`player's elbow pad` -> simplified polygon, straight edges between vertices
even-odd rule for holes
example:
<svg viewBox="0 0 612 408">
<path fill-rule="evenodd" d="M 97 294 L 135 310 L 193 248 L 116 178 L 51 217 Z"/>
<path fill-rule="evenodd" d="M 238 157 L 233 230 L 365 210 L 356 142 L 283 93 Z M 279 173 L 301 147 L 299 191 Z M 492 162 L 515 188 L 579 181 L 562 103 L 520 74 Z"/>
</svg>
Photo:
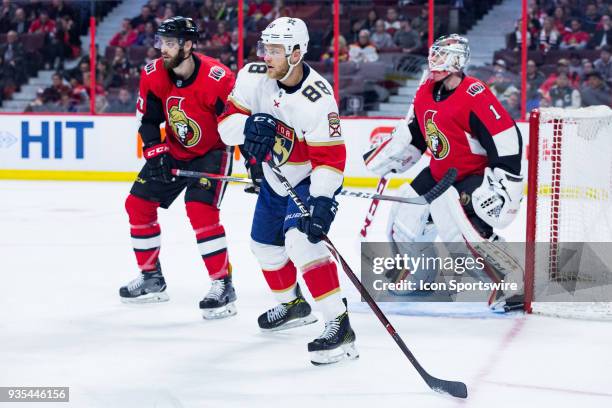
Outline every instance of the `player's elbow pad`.
<svg viewBox="0 0 612 408">
<path fill-rule="evenodd" d="M 230 146 L 241 145 L 244 143 L 244 127 L 248 116 L 243 114 L 236 113 L 229 116 L 219 123 L 218 129 L 221 139 L 225 144 Z"/>
<path fill-rule="evenodd" d="M 398 124 L 390 135 L 383 138 L 378 142 L 372 145 L 363 155 L 364 161 L 367 169 L 381 176 L 390 173 L 400 173 L 406 171 L 416 163 L 420 158 L 422 154 L 420 150 L 412 144 L 412 135 L 405 119 L 402 119 Z"/>
<path fill-rule="evenodd" d="M 143 145 L 149 145 L 156 144 L 161 142 L 161 134 L 159 124 L 155 124 L 151 122 L 143 121 L 139 128 L 139 133 L 143 142 Z"/>
</svg>

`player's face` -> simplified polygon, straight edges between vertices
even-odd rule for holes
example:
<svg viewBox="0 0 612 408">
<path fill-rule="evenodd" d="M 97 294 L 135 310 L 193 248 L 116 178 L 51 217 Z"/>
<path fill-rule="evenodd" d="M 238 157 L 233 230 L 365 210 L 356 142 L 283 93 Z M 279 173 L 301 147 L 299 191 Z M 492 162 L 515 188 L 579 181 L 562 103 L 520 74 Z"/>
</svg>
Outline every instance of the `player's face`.
<svg viewBox="0 0 612 408">
<path fill-rule="evenodd" d="M 283 78 L 288 71 L 289 67 L 285 53 L 284 47 L 281 45 L 270 45 L 266 44 L 264 47 L 265 53 L 264 57 L 264 61 L 267 66 L 267 74 L 269 78 L 274 79 L 279 79 Z"/>
<path fill-rule="evenodd" d="M 450 74 L 450 72 L 446 71 L 435 71 L 431 72 L 431 77 L 434 82 L 438 82 L 443 80 L 449 76 Z"/>
<path fill-rule="evenodd" d="M 178 66 L 182 60 L 180 50 L 179 42 L 177 38 L 163 37 L 159 37 L 156 46 L 160 49 L 163 60 L 164 66 L 167 69 L 172 69 Z"/>
</svg>

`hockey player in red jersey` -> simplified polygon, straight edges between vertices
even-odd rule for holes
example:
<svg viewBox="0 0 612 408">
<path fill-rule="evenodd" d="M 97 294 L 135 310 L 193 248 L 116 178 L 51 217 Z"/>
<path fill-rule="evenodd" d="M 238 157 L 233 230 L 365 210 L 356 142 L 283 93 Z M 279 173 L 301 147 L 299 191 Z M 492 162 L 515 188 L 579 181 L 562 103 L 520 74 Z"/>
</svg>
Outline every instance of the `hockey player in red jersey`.
<svg viewBox="0 0 612 408">
<path fill-rule="evenodd" d="M 300 270 L 307 287 L 326 320 L 323 334 L 307 345 L 313 364 L 334 363 L 346 357 L 356 359 L 355 334 L 350 325 L 346 305 L 341 296 L 337 268 L 321 238 L 327 234 L 334 219 L 338 204 L 334 197 L 342 185 L 346 154 L 337 105 L 328 82 L 302 60 L 308 49 L 309 36 L 305 22 L 296 18 L 282 17 L 271 22 L 263 32 L 258 47 L 258 54 L 264 62 L 247 64 L 239 73 L 224 115 L 220 120 L 219 129 L 222 138 L 227 144 L 241 145 L 248 158 L 260 163 L 271 154 L 273 162 L 289 181 L 304 203 L 308 202 L 311 217 L 304 217 L 270 168 L 270 161 L 262 163 L 263 176 L 251 230 L 251 250 L 259 261 L 264 277 L 279 304 L 259 316 L 258 323 L 263 331 L 276 331 L 312 323 L 317 320 L 298 286 L 296 273 Z"/>
<path fill-rule="evenodd" d="M 464 74 L 463 70 L 469 60 L 470 52 L 467 39 L 455 34 L 439 38 L 430 48 L 428 60 L 430 76 L 420 87 L 414 98 L 414 116 L 401 121 L 390 136 L 371 148 L 364 156 L 367 168 L 380 175 L 406 171 L 416 163 L 427 149 L 431 156 L 429 163 L 411 182 L 401 187 L 401 194 L 405 196 L 422 195 L 432 188 L 451 167 L 459 170 L 456 182 L 444 195 L 427 206 L 399 204 L 393 207 L 388 226 L 389 238 L 396 242 L 432 241 L 437 234 L 445 242 L 495 241 L 499 239 L 494 233 L 494 228 L 504 228 L 513 221 L 519 210 L 523 191 L 523 178 L 521 174 L 522 137 L 514 121 L 487 87 L 478 79 Z M 493 280 L 501 279 L 500 275 L 494 275 Z M 431 216 L 433 224 L 428 222 Z"/>
<path fill-rule="evenodd" d="M 221 141 L 217 128 L 217 117 L 222 113 L 227 97 L 235 82 L 235 76 L 228 68 L 215 59 L 193 52 L 199 32 L 191 18 L 175 17 L 163 21 L 157 31 L 156 44 L 163 56 L 146 65 L 142 71 L 137 109 L 146 162 L 133 185 L 125 204 L 129 218 L 132 243 L 141 275 L 120 290 L 121 300 L 128 302 L 153 302 L 169 300 L 159 260 L 161 230 L 157 220 L 157 208 L 168 208 L 184 189 L 186 212 L 194 231 L 200 253 L 212 283 L 210 290 L 199 305 L 205 318 L 219 318 L 235 314 L 235 294 L 232 282 L 224 229 L 219 219 L 219 209 L 226 185 L 222 182 L 211 180 L 177 179 L 172 176 L 171 169 L 175 168 L 227 175 L 231 174 L 232 150 Z M 162 140 L 159 125 L 165 121 L 166 139 Z"/>
</svg>

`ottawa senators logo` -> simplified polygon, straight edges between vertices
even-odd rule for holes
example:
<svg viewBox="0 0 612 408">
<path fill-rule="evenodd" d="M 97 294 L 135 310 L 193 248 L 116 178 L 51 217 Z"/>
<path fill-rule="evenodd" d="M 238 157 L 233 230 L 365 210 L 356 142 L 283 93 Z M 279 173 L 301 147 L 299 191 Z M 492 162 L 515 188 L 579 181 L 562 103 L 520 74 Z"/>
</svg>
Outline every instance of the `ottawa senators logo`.
<svg viewBox="0 0 612 408">
<path fill-rule="evenodd" d="M 426 142 L 433 157 L 438 160 L 443 159 L 447 156 L 450 150 L 450 147 L 448 139 L 439 129 L 434 119 L 436 111 L 429 110 L 425 112 L 424 119 L 424 125 L 426 137 Z"/>
<path fill-rule="evenodd" d="M 185 113 L 181 108 L 184 97 L 180 97 L 170 96 L 166 103 L 166 111 L 168 120 L 172 130 L 177 139 L 186 147 L 189 148 L 197 145 L 201 138 L 202 132 L 200 126 Z"/>
<path fill-rule="evenodd" d="M 274 162 L 281 165 L 287 162 L 292 152 L 295 145 L 295 131 L 290 127 L 281 121 L 277 119 L 277 132 L 275 144 L 272 151 L 274 158 Z"/>
</svg>

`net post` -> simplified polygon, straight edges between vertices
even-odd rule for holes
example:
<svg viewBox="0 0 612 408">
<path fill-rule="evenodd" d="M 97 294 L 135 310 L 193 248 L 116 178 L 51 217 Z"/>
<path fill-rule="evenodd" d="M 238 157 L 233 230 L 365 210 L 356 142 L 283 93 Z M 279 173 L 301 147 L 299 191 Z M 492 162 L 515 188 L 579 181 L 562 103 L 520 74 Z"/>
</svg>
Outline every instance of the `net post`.
<svg viewBox="0 0 612 408">
<path fill-rule="evenodd" d="M 536 222 L 538 187 L 539 136 L 540 111 L 535 109 L 530 112 L 529 125 L 528 167 L 527 210 L 526 241 L 525 264 L 525 304 L 524 308 L 527 313 L 531 313 L 534 290 L 535 262 Z"/>
</svg>

